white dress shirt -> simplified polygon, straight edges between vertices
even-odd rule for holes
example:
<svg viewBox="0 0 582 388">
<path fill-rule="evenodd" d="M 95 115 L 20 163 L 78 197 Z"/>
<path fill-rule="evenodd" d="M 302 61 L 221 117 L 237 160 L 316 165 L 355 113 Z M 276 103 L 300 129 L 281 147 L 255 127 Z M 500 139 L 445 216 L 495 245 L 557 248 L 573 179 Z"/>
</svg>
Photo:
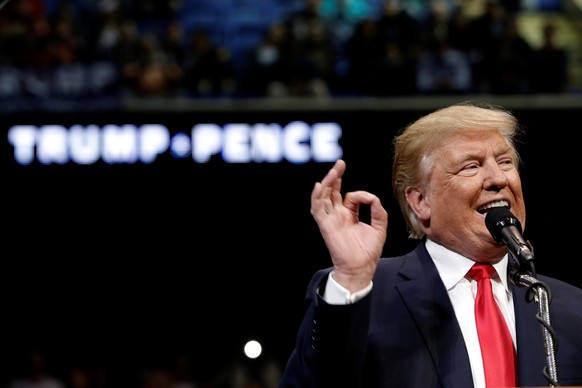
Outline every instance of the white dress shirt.
<svg viewBox="0 0 582 388">
<path fill-rule="evenodd" d="M 425 246 L 434 262 L 451 300 L 467 349 L 471 367 L 474 384 L 474 388 L 486 388 L 481 355 L 474 314 L 474 303 L 477 290 L 477 282 L 466 275 L 474 262 L 428 239 Z M 507 264 L 508 256 L 506 255 L 494 266 L 499 277 L 491 279 L 494 296 L 506 321 L 515 347 L 515 320 L 512 296 L 507 283 Z M 372 283 L 365 289 L 352 293 L 337 283 L 333 278 L 333 271 L 326 286 L 324 297 L 327 302 L 333 304 L 346 304 L 353 303 L 368 293 L 372 288 Z"/>
</svg>

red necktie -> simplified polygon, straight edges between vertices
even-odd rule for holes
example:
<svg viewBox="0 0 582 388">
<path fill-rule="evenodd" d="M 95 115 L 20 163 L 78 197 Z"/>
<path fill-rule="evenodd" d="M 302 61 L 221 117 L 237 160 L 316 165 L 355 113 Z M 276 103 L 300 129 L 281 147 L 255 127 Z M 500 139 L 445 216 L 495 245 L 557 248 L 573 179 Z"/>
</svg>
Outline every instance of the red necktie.
<svg viewBox="0 0 582 388">
<path fill-rule="evenodd" d="M 476 263 L 467 274 L 477 281 L 478 289 L 475 304 L 475 312 L 476 324 L 481 348 L 487 388 L 504 387 L 516 387 L 515 354 L 512 340 L 504 318 L 493 296 L 490 276 L 495 270 L 491 264 Z"/>
</svg>

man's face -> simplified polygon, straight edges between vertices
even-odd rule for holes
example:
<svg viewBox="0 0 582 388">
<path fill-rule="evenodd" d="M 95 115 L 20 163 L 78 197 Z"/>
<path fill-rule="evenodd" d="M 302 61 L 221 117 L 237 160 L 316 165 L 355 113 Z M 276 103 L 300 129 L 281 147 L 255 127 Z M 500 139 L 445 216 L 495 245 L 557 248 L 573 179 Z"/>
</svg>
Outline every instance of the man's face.
<svg viewBox="0 0 582 388">
<path fill-rule="evenodd" d="M 422 215 L 428 226 L 427 235 L 443 245 L 467 257 L 479 260 L 492 260 L 500 258 L 506 251 L 506 247 L 494 241 L 485 224 L 486 210 L 493 206 L 505 206 L 516 216 L 525 229 L 525 208 L 520 177 L 516 159 L 514 154 L 501 135 L 496 131 L 466 131 L 449 136 L 434 151 L 432 168 L 424 196 L 426 212 Z"/>
</svg>

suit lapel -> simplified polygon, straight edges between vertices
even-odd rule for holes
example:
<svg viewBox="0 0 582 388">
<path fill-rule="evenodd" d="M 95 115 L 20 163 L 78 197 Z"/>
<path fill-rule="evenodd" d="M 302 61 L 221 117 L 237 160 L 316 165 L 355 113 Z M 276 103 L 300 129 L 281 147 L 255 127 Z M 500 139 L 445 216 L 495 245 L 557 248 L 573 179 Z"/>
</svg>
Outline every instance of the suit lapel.
<svg viewBox="0 0 582 388">
<path fill-rule="evenodd" d="M 443 386 L 465 388 L 473 385 L 469 360 L 464 340 L 448 295 L 434 264 L 423 243 L 418 248 L 405 258 L 401 274 L 409 280 L 399 284 L 397 288 L 420 332 L 424 339 L 438 373 Z"/>
</svg>

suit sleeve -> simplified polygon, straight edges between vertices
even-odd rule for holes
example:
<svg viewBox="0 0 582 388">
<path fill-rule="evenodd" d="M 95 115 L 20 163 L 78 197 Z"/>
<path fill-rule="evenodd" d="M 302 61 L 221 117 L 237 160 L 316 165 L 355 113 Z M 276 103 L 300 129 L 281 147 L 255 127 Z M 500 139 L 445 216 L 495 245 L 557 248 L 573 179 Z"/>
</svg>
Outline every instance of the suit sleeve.
<svg viewBox="0 0 582 388">
<path fill-rule="evenodd" d="M 331 269 L 325 269 L 317 272 L 311 280 L 307 290 L 306 301 L 306 311 L 298 332 L 295 348 L 289 359 L 278 388 L 305 388 L 316 387 L 353 388 L 361 386 L 361 382 L 365 361 L 367 337 L 370 317 L 371 293 L 354 304 L 344 305 L 332 305 L 325 302 L 321 296 L 321 292 L 325 289 L 325 284 Z"/>
</svg>

